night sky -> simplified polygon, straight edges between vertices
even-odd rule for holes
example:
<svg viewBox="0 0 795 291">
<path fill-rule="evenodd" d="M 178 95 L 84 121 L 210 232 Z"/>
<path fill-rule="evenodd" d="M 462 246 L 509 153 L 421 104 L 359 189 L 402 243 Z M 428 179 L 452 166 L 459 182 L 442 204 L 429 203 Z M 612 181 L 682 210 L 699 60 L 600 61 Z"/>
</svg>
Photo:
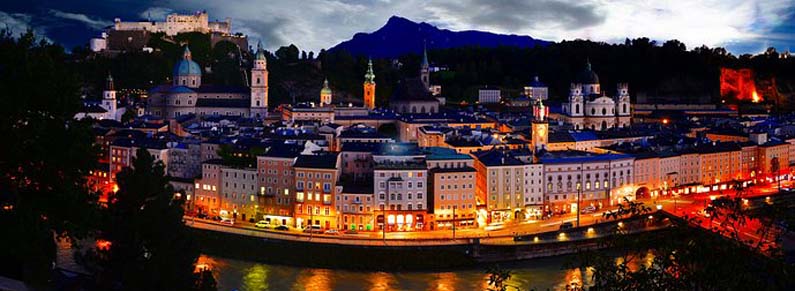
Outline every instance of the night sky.
<svg viewBox="0 0 795 291">
<path fill-rule="evenodd" d="M 79 45 L 83 45 L 117 17 L 123 20 L 138 20 L 143 19 L 162 20 L 167 13 L 189 13 L 200 10 L 208 10 L 211 20 L 232 18 L 233 31 L 247 34 L 254 40 L 261 40 L 270 50 L 293 42 L 303 50 L 318 51 L 350 38 L 354 33 L 374 31 L 383 25 L 391 15 L 399 15 L 418 22 L 422 21 L 453 30 L 478 30 L 502 33 L 530 35 L 535 38 L 554 41 L 579 38 L 610 42 L 623 42 L 625 38 L 646 37 L 659 41 L 677 38 L 691 48 L 702 45 L 726 47 L 733 54 L 758 53 L 771 46 L 775 47 L 780 51 L 795 50 L 795 1 L 789 0 L 655 1 L 620 0 L 616 1 L 592 0 L 541 0 L 533 1 L 511 0 L 500 1 L 486 0 L 350 0 L 328 1 L 315 0 L 291 1 L 235 0 L 191 0 L 169 1 L 96 0 L 32 1 L 9 0 L 0 2 L 0 21 L 16 33 L 31 28 L 41 36 L 70 48 Z"/>
</svg>

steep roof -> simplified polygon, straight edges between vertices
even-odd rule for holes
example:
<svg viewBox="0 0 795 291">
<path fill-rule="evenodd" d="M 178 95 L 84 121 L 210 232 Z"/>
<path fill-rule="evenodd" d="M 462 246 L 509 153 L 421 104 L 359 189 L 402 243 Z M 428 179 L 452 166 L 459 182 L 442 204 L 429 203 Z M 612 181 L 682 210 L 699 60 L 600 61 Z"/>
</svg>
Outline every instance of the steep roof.
<svg viewBox="0 0 795 291">
<path fill-rule="evenodd" d="M 482 151 L 473 153 L 478 160 L 482 163 L 487 166 L 508 166 L 523 165 L 523 162 L 502 151 L 498 150 L 490 150 L 488 151 Z"/>
<path fill-rule="evenodd" d="M 398 83 L 390 99 L 392 102 L 399 101 L 436 101 L 438 102 L 436 98 L 432 96 L 431 92 L 423 85 L 422 81 L 418 78 L 410 78 L 402 80 Z"/>
<path fill-rule="evenodd" d="M 337 169 L 338 152 L 324 152 L 319 154 L 307 155 L 300 155 L 298 156 L 294 165 L 295 168 L 307 168 L 330 169 Z"/>
</svg>

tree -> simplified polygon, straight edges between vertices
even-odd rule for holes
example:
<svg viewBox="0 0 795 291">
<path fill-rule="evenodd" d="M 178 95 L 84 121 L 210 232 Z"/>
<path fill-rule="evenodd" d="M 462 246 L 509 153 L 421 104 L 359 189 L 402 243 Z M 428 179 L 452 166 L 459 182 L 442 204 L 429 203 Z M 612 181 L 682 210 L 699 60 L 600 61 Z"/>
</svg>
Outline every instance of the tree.
<svg viewBox="0 0 795 291">
<path fill-rule="evenodd" d="M 298 60 L 299 54 L 299 49 L 293 44 L 292 44 L 288 46 L 283 46 L 278 49 L 275 53 L 276 56 L 281 60 L 285 62 L 294 62 Z"/>
<path fill-rule="evenodd" d="M 124 168 L 117 176 L 119 190 L 111 196 L 107 212 L 107 217 L 98 237 L 107 242 L 108 247 L 97 249 L 100 268 L 99 272 L 100 285 L 105 287 L 120 286 L 124 290 L 187 290 L 204 288 L 203 281 L 214 282 L 206 279 L 207 274 L 194 275 L 194 266 L 199 254 L 198 249 L 192 238 L 188 227 L 183 223 L 183 200 L 175 197 L 173 189 L 168 183 L 162 162 L 156 162 L 146 149 L 139 149 L 132 163 L 132 167 Z"/>
<path fill-rule="evenodd" d="M 121 121 L 122 123 L 126 123 L 131 121 L 135 119 L 136 115 L 136 112 L 134 108 L 127 110 L 123 113 L 121 117 Z"/>
<path fill-rule="evenodd" d="M 765 248 L 753 243 L 739 239 L 739 229 L 752 219 L 760 220 L 762 224 L 759 233 L 764 242 L 774 221 L 792 221 L 793 214 L 786 210 L 786 206 L 763 203 L 749 208 L 744 197 L 745 190 L 740 183 L 736 183 L 734 197 L 722 197 L 712 201 L 709 211 L 712 220 L 719 222 L 720 227 L 704 229 L 700 220 L 692 218 L 676 219 L 655 215 L 657 219 L 670 219 L 674 226 L 666 230 L 638 235 L 631 234 L 631 223 L 624 224 L 623 229 L 617 229 L 615 235 L 601 242 L 601 247 L 617 251 L 609 253 L 597 251 L 581 252 L 569 267 L 585 268 L 592 272 L 594 286 L 590 290 L 790 290 L 795 283 L 792 278 L 793 266 L 783 262 L 777 254 L 775 245 L 765 244 Z M 643 204 L 629 204 L 623 213 L 630 213 L 628 218 L 645 219 Z"/>
<path fill-rule="evenodd" d="M 55 260 L 56 250 L 55 237 L 77 239 L 84 237 L 89 233 L 98 209 L 96 193 L 89 193 L 85 178 L 91 170 L 97 167 L 98 148 L 94 146 L 88 120 L 76 121 L 73 116 L 82 107 L 76 74 L 66 65 L 67 56 L 62 47 L 40 40 L 30 31 L 15 38 L 8 29 L 0 32 L 0 91 L 4 95 L 0 99 L 0 135 L 4 138 L 0 152 L 0 239 L 0 275 L 20 279 L 36 286 L 47 284 Z"/>
</svg>

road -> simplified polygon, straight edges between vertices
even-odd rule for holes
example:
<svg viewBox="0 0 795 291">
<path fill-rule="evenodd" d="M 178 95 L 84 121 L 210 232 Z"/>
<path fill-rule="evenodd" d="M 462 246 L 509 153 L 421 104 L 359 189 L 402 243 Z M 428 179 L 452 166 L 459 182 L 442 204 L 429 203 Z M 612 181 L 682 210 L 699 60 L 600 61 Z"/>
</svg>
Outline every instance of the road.
<svg viewBox="0 0 795 291">
<path fill-rule="evenodd" d="M 525 235 L 559 230 L 561 223 L 570 222 L 576 227 L 576 213 L 551 217 L 545 220 L 531 220 L 519 222 L 508 223 L 491 230 L 487 230 L 483 228 L 460 228 L 456 230 L 454 235 L 452 230 L 439 230 L 416 232 L 390 232 L 385 235 L 386 240 L 446 240 L 479 238 L 484 239 L 511 239 L 518 235 Z M 658 206 L 665 211 L 681 217 L 700 217 L 704 228 L 721 227 L 717 221 L 712 221 L 699 213 L 709 204 L 710 199 L 723 195 L 733 196 L 735 192 L 731 190 L 725 190 L 696 194 L 680 195 L 675 199 L 669 196 L 661 198 L 653 197 L 641 201 L 653 211 L 658 210 Z M 306 236 L 308 239 L 315 238 L 321 239 L 326 238 L 345 239 L 349 238 L 353 240 L 360 239 L 368 240 L 380 239 L 384 237 L 383 232 L 364 232 L 356 234 L 339 234 L 335 235 L 317 234 L 309 235 L 292 228 L 288 231 L 280 231 L 255 228 L 252 222 L 239 222 L 233 227 L 252 232 L 263 232 L 278 235 Z M 770 196 L 777 193 L 777 183 L 749 187 L 746 196 L 750 199 L 757 197 Z M 588 226 L 604 221 L 603 212 L 617 210 L 617 206 L 602 208 L 597 213 L 580 214 L 580 226 Z M 756 232 L 760 225 L 758 221 L 751 221 L 738 232 L 741 239 L 758 241 L 761 237 Z M 193 220 L 211 224 L 216 222 L 188 217 L 188 224 Z M 782 187 L 792 187 L 793 183 L 789 181 L 782 181 Z"/>
</svg>

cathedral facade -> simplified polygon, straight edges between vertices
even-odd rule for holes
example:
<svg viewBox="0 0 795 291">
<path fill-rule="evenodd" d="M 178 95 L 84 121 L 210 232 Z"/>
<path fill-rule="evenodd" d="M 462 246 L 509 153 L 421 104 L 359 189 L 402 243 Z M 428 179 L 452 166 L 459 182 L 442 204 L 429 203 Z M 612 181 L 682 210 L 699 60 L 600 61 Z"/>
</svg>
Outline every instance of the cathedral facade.
<svg viewBox="0 0 795 291">
<path fill-rule="evenodd" d="M 562 109 L 564 122 L 571 125 L 576 130 L 590 129 L 593 130 L 606 130 L 612 128 L 620 128 L 629 127 L 631 122 L 631 108 L 630 97 L 628 91 L 628 86 L 625 82 L 617 84 L 616 97 L 608 97 L 601 89 L 598 75 L 592 70 L 590 62 L 588 62 L 584 71 L 580 73 L 576 81 L 571 84 L 568 102 L 564 103 Z"/>
<path fill-rule="evenodd" d="M 201 117 L 210 116 L 244 116 L 256 118 L 266 117 L 268 102 L 268 74 L 266 60 L 262 46 L 258 44 L 254 65 L 251 70 L 250 87 L 238 86 L 218 86 L 207 84 L 202 84 L 202 68 L 192 59 L 190 49 L 186 47 L 182 58 L 174 67 L 172 83 L 158 86 L 150 90 L 149 98 L 147 102 L 147 113 L 164 119 L 175 118 L 183 115 L 194 114 Z"/>
</svg>

